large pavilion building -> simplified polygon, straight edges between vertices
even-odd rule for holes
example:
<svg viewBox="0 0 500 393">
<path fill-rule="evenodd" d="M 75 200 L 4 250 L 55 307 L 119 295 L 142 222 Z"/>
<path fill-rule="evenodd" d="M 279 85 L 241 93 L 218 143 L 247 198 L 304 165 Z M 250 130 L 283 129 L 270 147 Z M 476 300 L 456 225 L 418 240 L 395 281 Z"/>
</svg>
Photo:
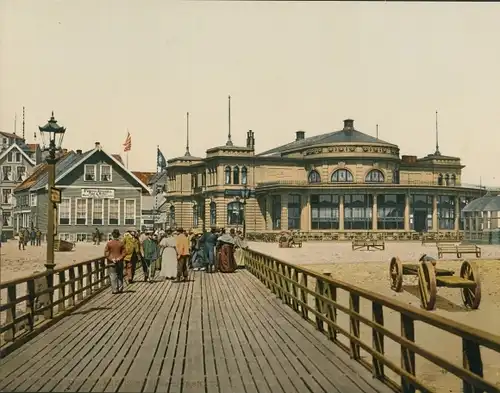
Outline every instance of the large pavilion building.
<svg viewBox="0 0 500 393">
<path fill-rule="evenodd" d="M 246 146 L 234 146 L 230 136 L 225 145 L 208 149 L 205 157 L 195 157 L 190 154 L 188 145 L 185 155 L 168 161 L 166 202 L 167 224 L 186 228 L 219 227 L 241 227 L 245 221 L 247 233 L 261 233 L 291 230 L 331 232 L 384 231 L 411 233 L 432 232 L 455 232 L 463 228 L 461 212 L 468 202 L 485 194 L 480 188 L 463 186 L 461 181 L 463 167 L 460 158 L 441 154 L 437 142 L 435 152 L 421 158 L 410 155 L 400 155 L 399 146 L 355 130 L 354 120 L 346 119 L 341 130 L 308 137 L 304 131 L 296 131 L 291 142 L 261 153 L 256 153 L 255 133 L 248 130 Z"/>
</svg>

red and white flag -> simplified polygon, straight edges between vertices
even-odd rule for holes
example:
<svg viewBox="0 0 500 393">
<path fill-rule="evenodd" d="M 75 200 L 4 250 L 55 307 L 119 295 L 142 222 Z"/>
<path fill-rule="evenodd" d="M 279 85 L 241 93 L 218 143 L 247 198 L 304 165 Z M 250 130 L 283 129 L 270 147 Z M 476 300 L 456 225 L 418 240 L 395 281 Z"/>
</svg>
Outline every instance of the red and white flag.
<svg viewBox="0 0 500 393">
<path fill-rule="evenodd" d="M 127 152 L 131 150 L 131 145 L 132 141 L 131 136 L 129 131 L 127 134 L 127 136 L 125 142 L 123 144 L 124 152 Z"/>
</svg>

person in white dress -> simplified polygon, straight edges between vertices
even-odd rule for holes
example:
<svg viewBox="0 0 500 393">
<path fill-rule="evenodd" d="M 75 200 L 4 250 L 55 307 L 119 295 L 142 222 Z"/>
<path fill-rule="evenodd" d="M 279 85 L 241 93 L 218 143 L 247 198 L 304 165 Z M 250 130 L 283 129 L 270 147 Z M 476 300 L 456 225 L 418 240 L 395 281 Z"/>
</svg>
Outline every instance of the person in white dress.
<svg viewBox="0 0 500 393">
<path fill-rule="evenodd" d="M 161 252 L 161 265 L 160 278 L 172 280 L 176 278 L 177 272 L 177 261 L 176 242 L 175 238 L 169 229 L 161 240 L 159 244 Z"/>
</svg>

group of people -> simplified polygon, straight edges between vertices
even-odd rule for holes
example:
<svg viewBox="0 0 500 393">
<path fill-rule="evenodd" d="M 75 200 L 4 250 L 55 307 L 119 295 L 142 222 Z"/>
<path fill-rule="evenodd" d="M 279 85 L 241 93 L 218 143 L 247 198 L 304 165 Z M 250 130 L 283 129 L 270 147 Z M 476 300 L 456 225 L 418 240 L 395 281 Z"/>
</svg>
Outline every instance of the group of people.
<svg viewBox="0 0 500 393">
<path fill-rule="evenodd" d="M 112 233 L 112 238 L 106 244 L 104 254 L 107 261 L 113 294 L 122 292 L 124 288 L 124 283 L 133 283 L 137 264 L 141 263 L 145 281 L 154 282 L 159 269 L 159 279 L 165 280 L 188 281 L 188 269 L 199 270 L 204 270 L 210 273 L 216 272 L 229 273 L 235 271 L 241 258 L 241 252 L 246 246 L 241 232 L 237 232 L 232 228 L 228 234 L 224 229 L 212 228 L 208 231 L 196 233 L 192 230 L 186 231 L 182 228 L 155 231 L 148 231 L 140 233 L 134 229 L 128 230 L 122 237 L 119 231 L 115 229 Z"/>
<path fill-rule="evenodd" d="M 41 246 L 42 235 L 41 231 L 37 228 L 31 228 L 31 231 L 27 228 L 20 228 L 18 235 L 18 246 L 19 250 L 24 250 L 29 241 L 31 246 Z"/>
</svg>

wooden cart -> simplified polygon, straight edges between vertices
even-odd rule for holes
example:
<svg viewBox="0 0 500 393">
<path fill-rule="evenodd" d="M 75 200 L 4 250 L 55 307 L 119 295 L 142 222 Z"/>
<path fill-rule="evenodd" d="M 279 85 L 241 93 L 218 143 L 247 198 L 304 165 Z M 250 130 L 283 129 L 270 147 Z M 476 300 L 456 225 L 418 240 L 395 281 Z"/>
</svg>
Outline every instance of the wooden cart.
<svg viewBox="0 0 500 393">
<path fill-rule="evenodd" d="M 75 246 L 75 244 L 71 242 L 57 239 L 57 240 L 54 241 L 54 249 L 55 251 L 66 252 L 72 251 Z"/>
<path fill-rule="evenodd" d="M 437 294 L 437 287 L 457 288 L 461 290 L 462 300 L 465 306 L 470 309 L 478 309 L 481 299 L 481 289 L 479 273 L 475 262 L 463 261 L 460 270 L 460 276 L 456 276 L 454 271 L 445 269 L 436 268 L 434 264 L 430 261 L 425 261 L 415 264 L 403 264 L 398 257 L 393 257 L 390 262 L 390 273 L 391 289 L 397 292 L 402 292 L 403 278 L 406 275 L 418 276 L 418 284 L 422 308 L 429 310 L 434 310 Z"/>
</svg>

